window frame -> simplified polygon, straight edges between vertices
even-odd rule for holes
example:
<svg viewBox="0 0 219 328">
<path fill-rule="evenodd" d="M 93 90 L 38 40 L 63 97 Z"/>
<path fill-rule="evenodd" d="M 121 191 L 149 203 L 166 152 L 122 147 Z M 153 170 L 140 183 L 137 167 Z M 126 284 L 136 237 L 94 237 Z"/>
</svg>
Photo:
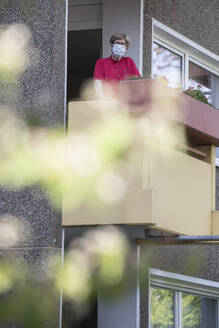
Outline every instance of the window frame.
<svg viewBox="0 0 219 328">
<path fill-rule="evenodd" d="M 150 294 L 151 296 L 150 289 L 151 287 L 160 288 L 174 291 L 174 298 L 173 302 L 174 308 L 174 327 L 178 328 L 182 328 L 181 324 L 182 312 L 182 293 L 187 293 L 198 296 L 202 297 L 206 297 L 210 299 L 215 300 L 216 304 L 215 313 L 215 319 L 216 327 L 214 328 L 219 328 L 219 282 L 204 279 L 180 274 L 156 269 L 152 268 L 149 268 L 149 294 L 148 292 L 149 300 L 148 304 L 149 314 L 149 328 L 150 326 L 150 305 L 151 301 Z"/>
<path fill-rule="evenodd" d="M 152 17 L 152 42 L 155 37 L 159 39 L 165 43 L 179 50 L 188 54 L 189 56 L 199 60 L 199 62 L 210 67 L 215 70 L 216 73 L 219 74 L 218 64 L 219 62 L 219 56 L 195 42 L 183 35 L 170 28 Z"/>
<path fill-rule="evenodd" d="M 192 56 L 188 55 L 188 53 L 182 51 L 163 41 L 158 37 L 155 37 L 154 36 L 152 45 L 154 42 L 163 47 L 175 53 L 182 58 L 182 73 L 181 71 L 182 77 L 182 86 L 183 90 L 187 89 L 189 86 L 189 61 L 197 65 L 206 70 L 217 77 L 219 77 L 219 72 L 216 71 L 212 68 L 206 64 L 197 59 Z M 153 52 L 153 48 L 152 46 L 152 50 Z M 153 53 L 152 56 L 153 58 Z"/>
<path fill-rule="evenodd" d="M 205 69 L 218 78 L 219 82 L 219 71 L 218 66 L 219 60 L 219 56 L 208 50 L 186 37 L 153 18 L 152 19 L 152 32 L 151 65 L 151 69 L 153 64 L 152 60 L 153 54 L 153 41 L 168 49 L 182 56 L 182 87 L 185 91 L 189 86 L 189 61 Z M 213 105 L 219 106 L 215 102 L 215 94 L 214 83 L 212 83 L 212 91 Z"/>
<path fill-rule="evenodd" d="M 214 86 L 214 81 L 213 83 L 214 77 L 212 76 L 216 76 L 219 80 L 219 74 L 213 69 L 207 65 L 204 64 L 199 61 L 191 56 L 186 56 L 185 54 L 185 66 L 187 66 L 187 72 L 185 76 L 186 83 L 185 84 L 185 89 L 189 88 L 190 84 L 189 83 L 189 62 L 193 63 L 206 70 L 211 74 L 211 96 L 213 100 L 212 102 L 214 105 L 214 91 L 215 93 Z"/>
<path fill-rule="evenodd" d="M 185 89 L 185 54 L 177 49 L 167 44 L 158 38 L 156 37 L 154 37 L 152 45 L 154 42 L 170 51 L 176 54 L 181 57 L 182 61 L 181 64 L 182 62 L 181 82 L 182 88 Z M 153 52 L 153 48 L 152 46 L 152 50 Z M 153 58 L 153 53 L 152 56 Z"/>
</svg>

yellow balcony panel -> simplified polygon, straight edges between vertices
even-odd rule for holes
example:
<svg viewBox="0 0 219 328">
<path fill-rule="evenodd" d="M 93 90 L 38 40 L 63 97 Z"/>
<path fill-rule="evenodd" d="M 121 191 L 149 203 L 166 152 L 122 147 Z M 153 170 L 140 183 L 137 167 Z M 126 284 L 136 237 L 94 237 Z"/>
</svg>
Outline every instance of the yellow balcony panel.
<svg viewBox="0 0 219 328">
<path fill-rule="evenodd" d="M 212 234 L 215 235 L 219 235 L 219 211 L 212 211 Z"/>
<path fill-rule="evenodd" d="M 110 204 L 107 203 L 99 204 L 97 208 L 91 207 L 87 204 L 83 204 L 78 208 L 72 211 L 67 210 L 65 195 L 63 195 L 63 216 L 62 223 L 64 226 L 73 225 L 88 225 L 111 224 L 136 224 L 147 225 L 153 224 L 154 212 L 155 207 L 154 200 L 155 199 L 153 190 L 144 190 L 142 187 L 142 168 L 143 162 L 142 154 L 143 140 L 140 145 L 135 144 L 134 155 L 130 160 L 129 171 L 122 173 L 125 181 L 129 181 L 127 190 L 123 198 L 118 202 Z M 97 123 L 97 122 L 105 119 L 107 115 L 112 115 L 108 108 L 115 110 L 118 106 L 118 102 L 106 101 L 84 101 L 82 102 L 71 102 L 68 106 L 68 129 L 69 133 L 74 132 L 78 132 L 82 133 Z M 140 174 L 136 173 L 140 170 Z"/>
<path fill-rule="evenodd" d="M 91 225 L 114 224 L 141 225 L 153 225 L 154 209 L 155 209 L 154 202 L 154 192 L 151 190 L 143 190 L 138 187 L 140 186 L 131 185 L 126 195 L 122 201 L 116 204 L 110 206 L 105 204 L 103 207 L 99 206 L 98 208 L 92 209 L 85 204 L 73 211 L 69 211 L 65 209 L 65 199 L 63 202 L 63 226 L 72 226 Z"/>
<path fill-rule="evenodd" d="M 95 210 L 91 210 L 86 204 L 82 204 L 80 207 L 73 211 L 68 211 L 65 202 L 65 194 L 63 198 L 63 226 L 86 225 L 113 224 L 141 225 L 144 226 L 152 225 L 156 228 L 164 231 L 168 231 L 179 234 L 202 235 L 211 234 L 211 212 L 214 208 L 213 204 L 214 194 L 214 184 L 213 155 L 214 147 L 207 144 L 200 143 L 201 146 L 193 145 L 193 148 L 182 144 L 177 147 L 168 145 L 158 140 L 160 136 L 156 140 L 156 123 L 150 121 L 145 112 L 143 122 L 145 130 L 145 136 L 134 144 L 135 149 L 133 149 L 135 162 L 131 156 L 126 159 L 129 167 L 134 168 L 128 172 L 124 172 L 124 178 L 131 181 L 128 189 L 121 202 L 110 205 L 100 206 Z M 104 111 L 106 104 L 99 102 L 92 101 L 88 102 L 73 102 L 69 104 L 68 119 L 68 127 L 69 131 L 82 131 L 100 119 L 107 115 Z M 171 119 L 171 127 L 170 136 L 174 137 L 174 131 L 182 127 L 177 121 L 176 126 Z M 139 115 L 133 117 L 133 123 L 139 126 Z M 119 104 L 115 102 L 113 106 L 119 108 Z"/>
<path fill-rule="evenodd" d="M 156 215 L 154 221 L 161 230 L 165 230 L 183 234 L 203 235 L 211 233 L 211 165 L 208 163 L 166 146 L 156 144 L 150 148 L 150 154 L 145 154 L 146 159 L 145 165 L 150 165 L 149 169 L 145 168 L 149 175 L 145 175 L 144 184 L 144 188 L 149 188 L 148 180 L 152 189 L 156 191 Z"/>
</svg>

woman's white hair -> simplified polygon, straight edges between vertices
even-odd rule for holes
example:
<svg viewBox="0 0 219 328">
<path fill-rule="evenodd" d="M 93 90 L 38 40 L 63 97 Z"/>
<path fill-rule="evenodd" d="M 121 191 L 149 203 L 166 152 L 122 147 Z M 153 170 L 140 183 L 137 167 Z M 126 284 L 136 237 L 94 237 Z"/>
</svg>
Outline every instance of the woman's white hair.
<svg viewBox="0 0 219 328">
<path fill-rule="evenodd" d="M 113 43 L 117 40 L 123 40 L 123 39 L 125 40 L 127 49 L 129 48 L 131 40 L 130 39 L 125 33 L 115 33 L 111 36 L 110 40 L 110 44 L 113 45 Z"/>
</svg>

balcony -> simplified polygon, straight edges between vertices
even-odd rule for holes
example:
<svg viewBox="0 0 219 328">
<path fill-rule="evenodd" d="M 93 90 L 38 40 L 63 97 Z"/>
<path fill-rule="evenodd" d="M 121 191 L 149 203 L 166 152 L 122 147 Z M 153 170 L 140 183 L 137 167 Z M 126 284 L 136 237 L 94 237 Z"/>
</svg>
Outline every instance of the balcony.
<svg viewBox="0 0 219 328">
<path fill-rule="evenodd" d="M 126 158 L 132 169 L 124 173 L 129 181 L 129 187 L 123 199 L 119 203 L 105 206 L 104 211 L 93 213 L 84 204 L 74 211 L 67 211 L 65 204 L 65 196 L 63 203 L 63 226 L 75 226 L 109 224 L 116 224 L 139 225 L 180 234 L 189 234 L 202 235 L 219 233 L 219 218 L 215 211 L 215 146 L 219 146 L 219 112 L 211 107 L 152 80 L 133 80 L 121 82 L 119 89 L 119 100 L 115 105 L 118 111 L 128 113 L 137 129 L 139 129 L 139 119 L 145 135 L 134 143 L 132 155 Z M 72 102 L 68 104 L 68 126 L 70 132 L 81 127 L 79 126 L 89 126 L 91 121 L 99 120 L 102 114 L 99 103 L 94 101 Z"/>
</svg>

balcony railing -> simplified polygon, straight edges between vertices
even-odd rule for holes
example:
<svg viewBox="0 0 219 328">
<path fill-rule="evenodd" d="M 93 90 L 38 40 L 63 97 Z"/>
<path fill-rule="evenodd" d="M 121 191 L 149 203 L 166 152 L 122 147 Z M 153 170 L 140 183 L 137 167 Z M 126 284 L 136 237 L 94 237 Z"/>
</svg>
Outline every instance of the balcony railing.
<svg viewBox="0 0 219 328">
<path fill-rule="evenodd" d="M 129 188 L 120 203 L 105 206 L 104 211 L 91 212 L 85 203 L 75 210 L 68 212 L 63 201 L 63 226 L 75 225 L 123 224 L 149 226 L 162 230 L 182 234 L 206 235 L 214 233 L 219 221 L 219 216 L 215 214 L 215 146 L 219 146 L 219 116 L 219 112 L 207 105 L 151 80 L 140 80 L 136 81 L 127 81 L 120 84 L 119 98 L 116 104 L 118 111 L 130 114 L 135 125 L 139 125 L 140 118 L 145 137 L 135 143 L 134 156 L 126 158 L 133 170 L 126 171 Z M 89 122 L 100 118 L 102 109 L 98 102 L 92 101 L 82 102 L 71 102 L 68 106 L 68 124 L 70 132 L 83 126 L 89 126 Z"/>
</svg>

